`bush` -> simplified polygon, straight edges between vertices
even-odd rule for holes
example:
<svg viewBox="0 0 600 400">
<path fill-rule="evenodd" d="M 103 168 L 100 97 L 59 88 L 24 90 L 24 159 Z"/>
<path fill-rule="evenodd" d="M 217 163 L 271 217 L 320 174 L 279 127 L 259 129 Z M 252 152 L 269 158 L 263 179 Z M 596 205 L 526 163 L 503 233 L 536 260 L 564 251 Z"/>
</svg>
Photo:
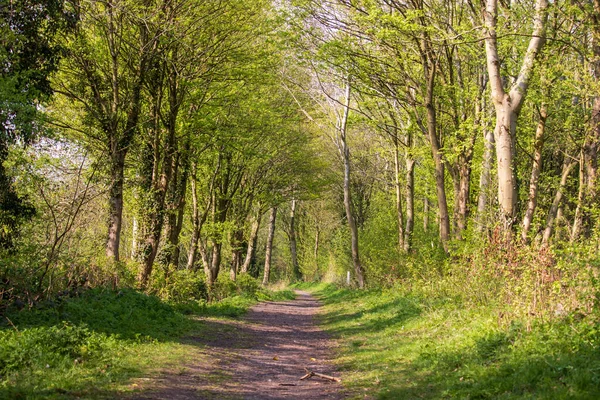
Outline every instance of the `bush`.
<svg viewBox="0 0 600 400">
<path fill-rule="evenodd" d="M 210 290 L 210 300 L 215 301 L 219 301 L 237 294 L 238 289 L 236 283 L 230 279 L 228 275 L 224 273 L 221 273 L 213 284 L 212 288 Z"/>
<path fill-rule="evenodd" d="M 236 283 L 239 294 L 251 297 L 256 299 L 260 289 L 260 285 L 259 281 L 248 274 L 240 274 L 237 278 Z"/>
</svg>

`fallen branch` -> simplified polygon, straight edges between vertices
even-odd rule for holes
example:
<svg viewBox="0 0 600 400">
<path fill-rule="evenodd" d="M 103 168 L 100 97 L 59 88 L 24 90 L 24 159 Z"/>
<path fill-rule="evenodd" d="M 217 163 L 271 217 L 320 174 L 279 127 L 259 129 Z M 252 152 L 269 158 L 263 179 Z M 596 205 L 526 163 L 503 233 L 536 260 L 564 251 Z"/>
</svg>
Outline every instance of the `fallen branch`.
<svg viewBox="0 0 600 400">
<path fill-rule="evenodd" d="M 301 380 L 305 380 L 310 378 L 314 376 L 318 377 L 332 381 L 339 382 L 341 382 L 341 379 L 339 378 L 328 375 L 322 374 L 317 372 L 311 371 L 305 368 L 305 369 L 307 373 L 299 379 Z"/>
</svg>

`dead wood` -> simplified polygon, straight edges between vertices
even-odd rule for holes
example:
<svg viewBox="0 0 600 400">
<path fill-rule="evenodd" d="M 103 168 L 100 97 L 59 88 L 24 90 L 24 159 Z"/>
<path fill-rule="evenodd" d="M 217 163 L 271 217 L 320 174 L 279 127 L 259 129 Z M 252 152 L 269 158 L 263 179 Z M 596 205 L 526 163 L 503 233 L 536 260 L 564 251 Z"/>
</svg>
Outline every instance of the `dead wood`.
<svg viewBox="0 0 600 400">
<path fill-rule="evenodd" d="M 339 382 L 341 382 L 341 379 L 339 378 L 328 375 L 322 374 L 317 372 L 311 371 L 305 368 L 305 369 L 307 373 L 299 379 L 302 380 L 309 379 L 314 376 L 315 376 L 332 381 Z"/>
</svg>

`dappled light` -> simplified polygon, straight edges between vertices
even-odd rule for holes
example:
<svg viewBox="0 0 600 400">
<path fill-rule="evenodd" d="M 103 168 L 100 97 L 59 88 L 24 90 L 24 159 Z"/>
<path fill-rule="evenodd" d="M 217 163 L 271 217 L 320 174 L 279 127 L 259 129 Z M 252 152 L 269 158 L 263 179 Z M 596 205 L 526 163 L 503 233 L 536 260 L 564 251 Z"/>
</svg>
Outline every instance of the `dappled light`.
<svg viewBox="0 0 600 400">
<path fill-rule="evenodd" d="M 600 2 L 579 0 L 468 1 L 464 0 L 276 0 L 4 0 L 0 5 L 0 398 L 247 399 L 600 398 L 600 177 Z"/>
</svg>

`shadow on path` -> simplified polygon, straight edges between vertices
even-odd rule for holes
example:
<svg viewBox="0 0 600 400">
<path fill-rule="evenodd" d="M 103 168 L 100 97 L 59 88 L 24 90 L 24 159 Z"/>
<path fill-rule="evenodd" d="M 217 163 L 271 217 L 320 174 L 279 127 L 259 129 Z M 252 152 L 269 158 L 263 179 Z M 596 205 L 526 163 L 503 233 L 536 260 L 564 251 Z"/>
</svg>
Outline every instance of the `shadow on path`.
<svg viewBox="0 0 600 400">
<path fill-rule="evenodd" d="M 144 389 L 129 398 L 137 400 L 149 399 L 266 399 L 340 399 L 344 397 L 341 384 L 315 377 L 302 381 L 298 380 L 306 373 L 305 369 L 329 375 L 336 375 L 334 367 L 330 363 L 332 356 L 332 343 L 324 332 L 316 326 L 315 316 L 320 305 L 317 300 L 305 292 L 298 291 L 296 300 L 284 302 L 265 302 L 254 306 L 242 320 L 227 320 L 205 319 L 201 336 L 188 337 L 186 341 L 200 348 L 200 358 L 174 371 L 164 371 L 159 377 L 141 385 Z"/>
</svg>

